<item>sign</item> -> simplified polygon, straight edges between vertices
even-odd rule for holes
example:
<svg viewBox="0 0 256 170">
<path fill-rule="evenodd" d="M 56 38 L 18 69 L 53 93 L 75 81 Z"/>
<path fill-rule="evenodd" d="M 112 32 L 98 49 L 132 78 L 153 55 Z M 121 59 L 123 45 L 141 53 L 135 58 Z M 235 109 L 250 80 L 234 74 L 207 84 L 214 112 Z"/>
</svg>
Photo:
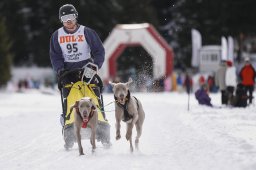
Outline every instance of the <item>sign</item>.
<svg viewBox="0 0 256 170">
<path fill-rule="evenodd" d="M 204 46 L 200 49 L 199 54 L 199 68 L 201 72 L 213 72 L 217 71 L 218 68 L 221 60 L 221 56 L 222 52 L 221 46 L 215 45 L 211 45 L 207 46 Z"/>
</svg>

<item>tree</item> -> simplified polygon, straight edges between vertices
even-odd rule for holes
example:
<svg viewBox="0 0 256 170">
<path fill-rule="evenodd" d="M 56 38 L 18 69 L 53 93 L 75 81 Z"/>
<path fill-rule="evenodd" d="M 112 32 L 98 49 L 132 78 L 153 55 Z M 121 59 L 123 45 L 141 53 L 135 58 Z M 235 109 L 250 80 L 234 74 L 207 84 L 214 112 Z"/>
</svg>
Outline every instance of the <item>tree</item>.
<svg viewBox="0 0 256 170">
<path fill-rule="evenodd" d="M 5 18 L 6 30 L 7 28 L 9 34 L 9 38 L 12 42 L 12 46 L 11 49 L 13 56 L 13 62 L 14 60 L 16 64 L 24 63 L 23 62 L 27 60 L 28 48 L 27 39 L 26 28 L 23 17 L 25 12 L 27 12 L 27 8 L 23 8 L 23 1 L 21 0 L 11 0 L 13 1 L 7 0 L 1 0 L 0 3 L 0 17 L 1 15 L 4 20 Z"/>
<path fill-rule="evenodd" d="M 165 37 L 173 48 L 174 48 L 176 61 L 178 60 L 184 63 L 188 66 L 190 66 L 191 56 L 191 29 L 193 28 L 197 29 L 201 32 L 203 40 L 203 44 L 221 44 L 221 36 L 227 36 L 231 35 L 235 38 L 239 37 L 240 33 L 247 35 L 255 35 L 256 23 L 254 22 L 256 14 L 254 7 L 256 5 L 256 1 L 252 0 L 240 1 L 242 0 L 213 0 L 193 0 L 195 1 L 187 0 L 163 0 L 159 4 L 157 0 L 154 0 L 158 12 L 158 16 L 161 26 L 161 32 Z"/>
<path fill-rule="evenodd" d="M 11 43 L 9 39 L 5 24 L 5 22 L 3 18 L 0 18 L 0 54 L 0 75 L 1 73 L 0 80 L 0 87 L 4 86 L 10 80 L 11 76 L 11 66 L 12 56 L 10 51 L 11 47 Z"/>
<path fill-rule="evenodd" d="M 157 20 L 154 9 L 151 3 L 152 0 L 143 0 L 139 1 L 135 0 L 126 1 L 120 0 L 111 0 L 107 1 L 95 0 L 81 0 L 77 1 L 67 0 L 50 1 L 32 0 L 2 0 L 0 3 L 0 15 L 7 19 L 8 19 L 7 26 L 8 31 L 13 44 L 12 49 L 13 55 L 13 63 L 16 65 L 30 65 L 35 64 L 39 66 L 50 66 L 49 51 L 49 43 L 51 34 L 62 25 L 58 17 L 59 8 L 63 5 L 69 3 L 73 4 L 77 9 L 79 14 L 78 19 L 79 23 L 93 28 L 99 35 L 103 42 L 116 24 L 124 24 L 148 22 L 157 27 Z"/>
</svg>

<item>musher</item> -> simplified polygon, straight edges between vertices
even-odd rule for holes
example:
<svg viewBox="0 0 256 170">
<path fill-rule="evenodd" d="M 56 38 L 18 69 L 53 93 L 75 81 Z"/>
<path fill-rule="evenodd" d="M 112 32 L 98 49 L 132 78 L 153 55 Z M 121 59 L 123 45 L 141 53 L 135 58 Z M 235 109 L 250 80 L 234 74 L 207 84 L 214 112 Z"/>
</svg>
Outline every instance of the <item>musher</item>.
<svg viewBox="0 0 256 170">
<path fill-rule="evenodd" d="M 54 32 L 51 37 L 50 42 L 50 58 L 52 66 L 58 77 L 59 77 L 66 71 L 70 71 L 82 67 L 89 62 L 91 62 L 97 65 L 99 69 L 100 69 L 104 61 L 105 55 L 105 50 L 103 46 L 102 42 L 96 32 L 92 29 L 88 27 L 78 24 L 77 20 L 78 18 L 78 13 L 75 7 L 71 4 L 66 4 L 61 6 L 59 10 L 59 18 L 63 26 Z M 61 115 L 60 120 L 63 127 L 64 133 L 64 139 L 65 143 L 64 147 L 67 149 L 71 148 L 74 144 L 75 140 L 75 137 L 73 133 L 73 129 L 69 127 L 65 127 L 65 115 L 67 111 L 67 101 L 65 100 L 69 93 L 69 89 L 59 87 L 60 90 L 62 90 L 63 104 L 63 112 Z M 81 78 L 78 73 L 73 73 L 66 76 L 63 81 L 65 85 L 66 84 L 79 81 Z"/>
</svg>

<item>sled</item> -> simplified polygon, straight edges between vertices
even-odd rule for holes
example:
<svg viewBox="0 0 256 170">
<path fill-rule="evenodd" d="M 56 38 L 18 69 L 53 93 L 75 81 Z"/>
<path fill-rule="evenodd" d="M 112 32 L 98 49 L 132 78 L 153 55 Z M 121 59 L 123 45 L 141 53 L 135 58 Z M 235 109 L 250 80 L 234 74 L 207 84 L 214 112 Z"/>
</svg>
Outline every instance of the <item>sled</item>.
<svg viewBox="0 0 256 170">
<path fill-rule="evenodd" d="M 68 75 L 74 73 L 78 73 L 81 79 L 79 81 L 67 84 L 60 84 L 61 90 L 61 94 L 62 108 L 64 113 L 65 111 L 65 116 L 63 128 L 63 134 L 65 142 L 69 144 L 68 138 L 71 138 L 71 143 L 69 148 L 73 146 L 72 141 L 75 141 L 74 129 L 73 125 L 74 121 L 75 108 L 70 113 L 70 107 L 74 105 L 76 101 L 78 101 L 84 97 L 91 97 L 96 106 L 98 113 L 98 123 L 97 127 L 96 136 L 97 141 L 99 141 L 104 145 L 110 144 L 110 126 L 106 118 L 103 105 L 104 106 L 102 93 L 103 89 L 103 84 L 101 79 L 97 73 L 98 69 L 97 65 L 91 63 L 87 63 L 83 68 L 65 72 L 59 79 L 58 83 L 62 83 L 62 80 Z M 82 139 L 90 139 L 91 130 L 89 127 L 81 129 L 81 133 Z M 62 92 L 64 88 L 69 89 L 69 93 L 65 100 L 67 107 L 65 110 L 63 93 Z"/>
</svg>

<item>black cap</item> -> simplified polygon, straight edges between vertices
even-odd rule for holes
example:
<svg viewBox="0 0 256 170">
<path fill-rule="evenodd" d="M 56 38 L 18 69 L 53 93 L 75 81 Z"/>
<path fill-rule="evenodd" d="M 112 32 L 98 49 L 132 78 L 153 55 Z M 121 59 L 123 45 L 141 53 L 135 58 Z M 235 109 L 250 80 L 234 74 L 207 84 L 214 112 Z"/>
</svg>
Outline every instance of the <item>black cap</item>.
<svg viewBox="0 0 256 170">
<path fill-rule="evenodd" d="M 75 14 L 76 18 L 78 17 L 78 13 L 75 7 L 71 4 L 66 4 L 62 6 L 61 6 L 59 10 L 59 19 L 61 19 L 61 17 L 67 15 L 71 14 Z"/>
</svg>

